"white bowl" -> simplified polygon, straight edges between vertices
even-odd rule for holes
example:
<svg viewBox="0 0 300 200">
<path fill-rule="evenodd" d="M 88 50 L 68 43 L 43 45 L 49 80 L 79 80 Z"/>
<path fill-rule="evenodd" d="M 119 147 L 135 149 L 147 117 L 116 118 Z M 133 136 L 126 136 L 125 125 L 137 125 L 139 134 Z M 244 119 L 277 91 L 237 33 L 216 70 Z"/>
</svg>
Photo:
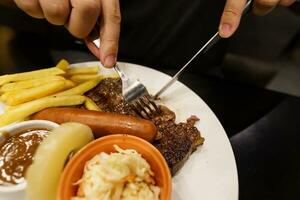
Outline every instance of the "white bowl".
<svg viewBox="0 0 300 200">
<path fill-rule="evenodd" d="M 59 125 L 53 122 L 44 120 L 28 120 L 30 121 L 25 121 L 17 123 L 1 128 L 0 129 L 0 133 L 3 132 L 8 133 L 11 135 L 30 129 L 42 128 L 46 129 L 51 130 L 59 126 Z M 0 186 L 0 200 L 25 200 L 26 181 L 23 182 L 16 185 L 8 186 Z M 2 135 L 1 137 L 0 135 L 0 142 L 3 138 Z"/>
</svg>

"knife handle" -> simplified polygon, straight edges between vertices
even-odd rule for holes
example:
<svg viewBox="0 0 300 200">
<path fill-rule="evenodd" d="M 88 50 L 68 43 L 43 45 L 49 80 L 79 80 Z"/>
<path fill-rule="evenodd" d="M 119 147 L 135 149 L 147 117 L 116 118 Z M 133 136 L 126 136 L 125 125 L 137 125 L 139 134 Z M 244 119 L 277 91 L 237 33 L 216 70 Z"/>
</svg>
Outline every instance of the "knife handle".
<svg viewBox="0 0 300 200">
<path fill-rule="evenodd" d="M 246 15 L 247 14 L 252 10 L 253 6 L 253 0 L 249 0 L 249 2 L 248 0 L 245 6 L 243 11 L 243 15 Z"/>
</svg>

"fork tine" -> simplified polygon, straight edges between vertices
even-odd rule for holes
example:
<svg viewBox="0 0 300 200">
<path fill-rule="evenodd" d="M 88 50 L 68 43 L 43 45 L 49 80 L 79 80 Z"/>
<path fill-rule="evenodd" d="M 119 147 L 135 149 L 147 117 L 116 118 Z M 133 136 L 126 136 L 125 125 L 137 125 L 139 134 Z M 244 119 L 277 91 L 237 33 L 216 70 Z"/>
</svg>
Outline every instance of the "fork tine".
<svg viewBox="0 0 300 200">
<path fill-rule="evenodd" d="M 146 119 L 151 119 L 151 115 L 149 115 L 149 112 L 145 109 L 145 105 L 144 107 L 140 100 L 140 98 L 137 99 L 133 102 L 132 102 L 131 106 L 132 104 L 134 108 L 138 114 L 142 117 Z"/>
<path fill-rule="evenodd" d="M 148 119 L 150 119 L 157 115 L 159 113 L 159 109 L 155 103 L 145 95 L 138 98 L 134 101 L 133 100 L 132 104 L 138 114 L 142 117 Z"/>
<path fill-rule="evenodd" d="M 143 96 L 142 95 L 141 100 L 146 107 L 150 110 L 150 115 L 152 116 L 156 116 L 154 115 L 158 114 L 159 110 L 155 103 L 147 96 L 145 96 L 147 95 Z"/>
<path fill-rule="evenodd" d="M 141 107 L 142 105 L 147 112 L 147 114 L 151 119 L 155 113 L 153 113 L 153 108 L 152 108 L 150 103 L 149 102 L 147 97 L 143 96 L 139 98 L 139 103 L 140 101 Z"/>
<path fill-rule="evenodd" d="M 116 63 L 114 67 L 114 68 L 119 75 L 122 82 L 122 94 L 126 102 L 132 105 L 132 106 L 139 115 L 144 118 L 149 119 L 150 119 L 158 113 L 159 113 L 159 110 L 156 104 L 150 99 L 145 95 L 149 95 L 149 94 L 145 86 L 137 80 L 135 81 L 129 79 L 123 71 L 123 70 L 119 68 L 118 64 Z M 93 34 L 94 33 L 96 37 L 92 37 L 92 35 L 88 36 L 92 39 L 95 38 L 98 38 L 92 41 L 96 46 L 96 47 L 100 48 L 100 44 L 99 33 L 97 28 L 94 28 Z M 99 26 L 99 24 L 97 21 L 97 26 Z"/>
<path fill-rule="evenodd" d="M 155 102 L 150 98 L 147 98 L 147 99 L 152 106 L 153 106 L 154 110 L 153 112 L 158 114 L 160 110 L 159 109 Z"/>
</svg>

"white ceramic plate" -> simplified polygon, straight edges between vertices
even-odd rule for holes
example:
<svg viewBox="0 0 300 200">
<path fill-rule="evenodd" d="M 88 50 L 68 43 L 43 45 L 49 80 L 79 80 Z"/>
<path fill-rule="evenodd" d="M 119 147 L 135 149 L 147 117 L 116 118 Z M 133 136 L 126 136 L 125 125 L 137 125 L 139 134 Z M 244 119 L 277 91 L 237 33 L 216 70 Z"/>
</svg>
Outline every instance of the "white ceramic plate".
<svg viewBox="0 0 300 200">
<path fill-rule="evenodd" d="M 166 91 L 161 97 L 161 104 L 167 105 L 171 110 L 175 111 L 177 118 L 177 122 L 184 121 L 192 115 L 197 115 L 201 121 L 197 123 L 197 127 L 205 139 L 204 145 L 199 147 L 191 156 L 184 166 L 173 179 L 173 190 L 172 199 L 175 200 L 238 200 L 238 181 L 236 165 L 234 155 L 228 138 L 220 122 L 212 111 L 200 97 L 182 83 L 176 82 L 173 86 Z M 139 79 L 147 88 L 152 95 L 159 90 L 162 85 L 172 78 L 171 77 L 156 70 L 138 65 L 126 63 L 120 63 L 120 66 L 129 77 L 133 79 Z M 79 63 L 72 66 L 85 66 L 96 65 L 96 62 L 90 62 L 86 63 Z M 102 73 L 111 73 L 112 71 L 103 68 Z"/>
<path fill-rule="evenodd" d="M 161 104 L 167 105 L 171 110 L 175 111 L 177 118 L 177 122 L 184 121 L 191 115 L 197 115 L 201 121 L 197 123 L 197 127 L 205 139 L 204 145 L 199 147 L 190 157 L 183 167 L 173 179 L 173 185 L 172 200 L 197 200 L 201 199 L 208 200 L 238 200 L 238 180 L 235 160 L 229 140 L 221 124 L 215 115 L 202 99 L 182 83 L 177 82 L 161 96 Z M 133 64 L 125 63 L 120 63 L 120 66 L 128 76 L 134 79 L 138 79 L 147 86 L 148 91 L 152 94 L 159 90 L 162 85 L 168 81 L 171 77 L 158 71 L 145 67 Z M 96 62 L 87 62 L 83 63 L 74 64 L 73 67 L 86 66 L 90 66 L 101 65 Z M 101 68 L 102 73 L 110 73 L 113 71 Z M 4 111 L 0 104 L 0 113 Z"/>
</svg>

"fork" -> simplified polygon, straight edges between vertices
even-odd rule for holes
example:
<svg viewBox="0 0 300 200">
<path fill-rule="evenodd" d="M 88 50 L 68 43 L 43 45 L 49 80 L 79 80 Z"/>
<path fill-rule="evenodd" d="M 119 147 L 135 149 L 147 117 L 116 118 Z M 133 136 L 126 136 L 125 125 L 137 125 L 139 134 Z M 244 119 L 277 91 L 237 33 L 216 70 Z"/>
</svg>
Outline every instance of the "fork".
<svg viewBox="0 0 300 200">
<path fill-rule="evenodd" d="M 126 102 L 133 106 L 135 110 L 138 114 L 144 118 L 149 119 L 151 119 L 158 114 L 159 114 L 159 110 L 158 107 L 149 94 L 146 88 L 141 82 L 137 80 L 133 80 L 129 79 L 119 67 L 117 63 L 114 67 L 114 68 L 119 75 L 121 79 L 122 83 L 122 94 Z"/>
<path fill-rule="evenodd" d="M 152 119 L 153 117 L 158 115 L 160 111 L 154 100 L 149 94 L 146 88 L 140 81 L 136 80 L 132 80 L 128 77 L 125 74 L 120 68 L 117 63 L 116 63 L 114 67 L 115 70 L 118 74 L 119 75 L 122 82 L 122 93 L 124 100 L 132 106 L 136 112 L 138 114 L 142 117 L 146 119 Z M 95 27 L 93 32 L 89 37 L 97 38 L 93 40 L 92 41 L 93 45 L 95 45 L 98 49 L 100 46 L 100 41 L 98 31 Z"/>
</svg>

